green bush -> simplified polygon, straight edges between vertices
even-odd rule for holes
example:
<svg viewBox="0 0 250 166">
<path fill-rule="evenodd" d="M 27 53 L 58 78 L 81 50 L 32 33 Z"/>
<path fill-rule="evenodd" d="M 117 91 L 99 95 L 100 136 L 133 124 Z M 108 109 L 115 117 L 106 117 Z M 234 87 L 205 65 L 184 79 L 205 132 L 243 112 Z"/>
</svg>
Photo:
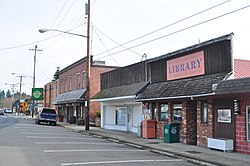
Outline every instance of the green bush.
<svg viewBox="0 0 250 166">
<path fill-rule="evenodd" d="M 76 124 L 76 119 L 73 115 L 70 119 L 70 124 Z"/>
<path fill-rule="evenodd" d="M 80 119 L 77 119 L 77 125 L 84 125 L 84 121 L 85 122 L 82 118 L 78 118 Z"/>
<path fill-rule="evenodd" d="M 101 117 L 101 114 L 99 110 L 97 113 L 96 111 L 96 117 Z"/>
</svg>

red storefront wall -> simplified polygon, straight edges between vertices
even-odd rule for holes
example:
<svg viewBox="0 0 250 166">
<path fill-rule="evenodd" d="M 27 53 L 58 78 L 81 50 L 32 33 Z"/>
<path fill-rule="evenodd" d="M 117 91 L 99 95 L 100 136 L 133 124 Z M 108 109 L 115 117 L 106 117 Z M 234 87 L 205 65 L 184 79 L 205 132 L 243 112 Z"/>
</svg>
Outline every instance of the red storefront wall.
<svg viewBox="0 0 250 166">
<path fill-rule="evenodd" d="M 249 154 L 250 156 L 250 142 L 247 141 L 247 137 L 246 120 L 246 106 L 250 106 L 250 98 L 246 99 L 241 99 L 241 112 L 240 114 L 236 116 L 236 151 L 243 154 Z"/>
</svg>

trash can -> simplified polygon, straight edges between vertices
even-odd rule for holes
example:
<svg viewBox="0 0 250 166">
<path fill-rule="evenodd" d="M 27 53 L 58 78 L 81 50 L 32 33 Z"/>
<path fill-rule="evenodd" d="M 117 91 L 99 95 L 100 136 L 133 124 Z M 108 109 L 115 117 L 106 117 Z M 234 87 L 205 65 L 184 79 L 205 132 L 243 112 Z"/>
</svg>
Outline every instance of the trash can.
<svg viewBox="0 0 250 166">
<path fill-rule="evenodd" d="M 178 143 L 179 141 L 179 128 L 180 124 L 178 123 L 171 123 L 169 124 L 165 124 L 164 127 L 164 143 Z"/>
</svg>

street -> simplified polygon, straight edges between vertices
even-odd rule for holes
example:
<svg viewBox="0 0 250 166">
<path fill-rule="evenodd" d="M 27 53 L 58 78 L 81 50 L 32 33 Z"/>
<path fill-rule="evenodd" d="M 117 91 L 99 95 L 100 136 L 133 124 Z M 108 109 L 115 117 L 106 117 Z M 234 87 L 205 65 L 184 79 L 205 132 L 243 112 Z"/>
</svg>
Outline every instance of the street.
<svg viewBox="0 0 250 166">
<path fill-rule="evenodd" d="M 58 126 L 52 126 L 45 124 L 38 125 L 34 123 L 34 120 L 9 115 L 0 116 L 0 157 L 1 155 L 0 164 L 2 166 L 38 166 L 83 165 L 122 165 L 120 166 L 129 165 L 151 165 L 163 166 L 170 165 L 194 165 L 193 163 L 189 163 L 182 159 L 174 158 L 150 152 L 147 150 L 139 149 L 102 139 L 86 135 Z"/>
</svg>

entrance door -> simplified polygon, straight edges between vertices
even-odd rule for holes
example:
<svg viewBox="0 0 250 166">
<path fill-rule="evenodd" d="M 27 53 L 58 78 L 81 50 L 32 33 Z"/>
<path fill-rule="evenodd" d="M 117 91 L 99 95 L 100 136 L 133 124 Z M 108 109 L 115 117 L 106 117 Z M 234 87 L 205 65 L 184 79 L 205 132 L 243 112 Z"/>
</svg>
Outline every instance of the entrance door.
<svg viewBox="0 0 250 166">
<path fill-rule="evenodd" d="M 132 122 L 133 116 L 133 114 L 132 107 L 128 107 L 127 110 L 127 114 L 128 118 L 127 116 L 128 121 L 127 126 L 128 128 L 127 129 L 128 131 L 132 131 L 132 126 L 133 120 Z"/>
<path fill-rule="evenodd" d="M 235 120 L 233 110 L 233 100 L 216 100 L 215 102 L 214 121 L 214 136 L 215 138 L 219 138 L 230 139 L 235 140 Z"/>
</svg>

